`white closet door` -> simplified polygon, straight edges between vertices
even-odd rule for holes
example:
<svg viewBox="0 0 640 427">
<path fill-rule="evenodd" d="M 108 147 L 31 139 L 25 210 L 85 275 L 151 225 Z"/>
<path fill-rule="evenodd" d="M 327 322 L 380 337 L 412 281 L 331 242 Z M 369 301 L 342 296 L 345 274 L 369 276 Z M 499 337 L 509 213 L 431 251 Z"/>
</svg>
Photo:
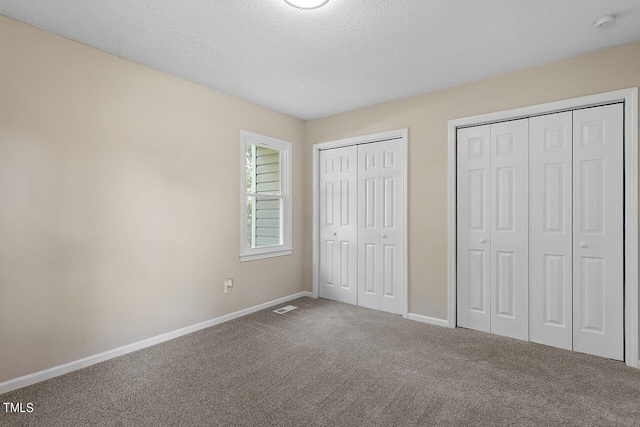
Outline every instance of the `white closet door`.
<svg viewBox="0 0 640 427">
<path fill-rule="evenodd" d="M 623 108 L 622 103 L 574 111 L 573 178 L 574 184 L 573 207 L 573 226 L 574 230 L 573 249 L 573 341 L 573 350 L 623 361 Z"/>
<path fill-rule="evenodd" d="M 529 334 L 530 341 L 571 350 L 572 346 L 572 201 L 572 111 L 531 118 L 529 124 L 530 137 L 529 146 L 529 296 L 530 303 Z"/>
<path fill-rule="evenodd" d="M 404 271 L 404 243 L 403 162 L 404 156 L 401 141 L 395 140 L 376 143 L 365 144 L 358 146 L 358 305 L 394 313 L 402 314 Z"/>
<path fill-rule="evenodd" d="M 321 242 L 320 253 L 319 292 L 321 297 L 357 305 L 357 151 L 357 146 L 321 151 L 320 156 L 320 236 Z"/>
<path fill-rule="evenodd" d="M 380 176 L 380 148 L 378 144 L 373 143 L 358 146 L 358 257 L 358 305 L 378 310 L 380 306 L 381 280 L 380 223 L 381 201 Z"/>
<path fill-rule="evenodd" d="M 491 331 L 490 302 L 490 275 L 491 271 L 490 238 L 490 179 L 491 169 L 490 134 L 491 130 L 489 125 L 461 129 L 457 131 L 457 304 L 457 325 L 486 332 Z"/>
<path fill-rule="evenodd" d="M 404 300 L 403 290 L 404 276 L 404 199 L 403 195 L 404 189 L 403 179 L 404 159 L 403 146 L 400 139 L 377 143 L 380 150 L 380 253 L 380 275 L 381 281 L 380 310 L 393 313 L 401 314 Z"/>
<path fill-rule="evenodd" d="M 528 168 L 528 118 L 491 125 L 491 239 L 490 243 L 491 253 L 491 332 L 497 334 L 524 340 L 528 340 Z"/>
</svg>

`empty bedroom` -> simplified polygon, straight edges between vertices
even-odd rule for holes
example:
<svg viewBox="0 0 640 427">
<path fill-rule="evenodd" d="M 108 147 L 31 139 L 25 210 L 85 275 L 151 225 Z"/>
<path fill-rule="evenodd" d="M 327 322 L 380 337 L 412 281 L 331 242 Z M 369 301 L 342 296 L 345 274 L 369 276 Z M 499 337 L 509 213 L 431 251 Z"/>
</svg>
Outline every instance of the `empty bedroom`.
<svg viewBox="0 0 640 427">
<path fill-rule="evenodd" d="M 0 426 L 640 426 L 638 91 L 640 84 L 640 0 L 239 0 L 235 1 L 115 0 L 0 0 Z"/>
</svg>

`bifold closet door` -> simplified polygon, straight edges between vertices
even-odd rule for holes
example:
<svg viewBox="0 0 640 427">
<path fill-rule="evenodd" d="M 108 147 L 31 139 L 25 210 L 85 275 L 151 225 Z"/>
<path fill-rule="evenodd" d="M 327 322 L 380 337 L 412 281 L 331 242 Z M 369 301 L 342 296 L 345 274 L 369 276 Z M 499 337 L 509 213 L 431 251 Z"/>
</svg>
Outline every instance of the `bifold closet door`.
<svg viewBox="0 0 640 427">
<path fill-rule="evenodd" d="M 573 111 L 573 179 L 574 183 L 573 200 L 573 350 L 619 360 L 623 360 L 623 256 L 624 197 L 623 174 L 623 104 L 616 104 Z"/>
<path fill-rule="evenodd" d="M 572 326 L 572 262 L 573 231 L 572 226 L 573 163 L 572 120 L 572 111 L 531 118 L 529 124 L 530 133 L 529 148 L 529 194 L 530 199 L 529 218 L 529 257 L 530 261 L 529 284 L 530 311 L 529 326 L 529 341 L 572 350 Z"/>
<path fill-rule="evenodd" d="M 490 285 L 491 277 L 490 226 L 491 204 L 490 200 L 491 188 L 491 154 L 490 150 L 491 130 L 490 125 L 459 129 L 457 133 L 457 325 L 486 332 L 491 332 L 491 315 L 490 311 L 491 293 Z"/>
<path fill-rule="evenodd" d="M 320 151 L 320 238 L 321 242 L 320 249 L 319 293 L 321 297 L 357 305 L 357 150 L 357 146 Z"/>
<path fill-rule="evenodd" d="M 403 180 L 404 156 L 402 144 L 397 140 L 358 145 L 358 305 L 394 313 L 401 314 L 403 306 L 404 256 L 404 225 Z"/>
<path fill-rule="evenodd" d="M 624 342 L 624 213 L 623 104 L 619 103 L 458 130 L 457 139 L 457 325 L 619 360 L 623 360 Z"/>
<path fill-rule="evenodd" d="M 491 125 L 491 234 L 490 238 L 491 258 L 491 332 L 497 334 L 523 340 L 528 339 L 528 198 L 528 119 L 500 123 Z"/>
<path fill-rule="evenodd" d="M 458 193 L 457 208 L 457 322 L 460 326 L 526 340 L 528 335 L 528 119 L 458 130 L 457 141 L 457 189 Z"/>
</svg>

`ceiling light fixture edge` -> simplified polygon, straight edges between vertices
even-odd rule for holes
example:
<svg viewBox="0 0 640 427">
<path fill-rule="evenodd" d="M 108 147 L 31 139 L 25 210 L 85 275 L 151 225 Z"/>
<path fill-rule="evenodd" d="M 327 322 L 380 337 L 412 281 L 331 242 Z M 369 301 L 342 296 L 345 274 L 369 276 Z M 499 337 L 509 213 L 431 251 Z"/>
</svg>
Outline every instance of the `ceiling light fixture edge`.
<svg viewBox="0 0 640 427">
<path fill-rule="evenodd" d="M 310 10 L 319 8 L 325 5 L 330 0 L 283 0 L 288 4 L 293 7 L 302 10 Z"/>
</svg>

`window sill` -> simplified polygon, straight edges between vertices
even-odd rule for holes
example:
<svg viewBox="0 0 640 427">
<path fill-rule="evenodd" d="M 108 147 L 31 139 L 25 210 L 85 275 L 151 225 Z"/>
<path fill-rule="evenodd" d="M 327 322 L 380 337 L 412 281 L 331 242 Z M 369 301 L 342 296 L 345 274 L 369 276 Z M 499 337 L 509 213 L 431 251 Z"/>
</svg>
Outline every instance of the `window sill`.
<svg viewBox="0 0 640 427">
<path fill-rule="evenodd" d="M 255 254 L 250 254 L 240 255 L 240 261 L 243 262 L 256 260 L 281 256 L 291 255 L 294 251 L 291 249 L 283 249 L 285 250 L 280 250 L 263 253 Z"/>
</svg>

